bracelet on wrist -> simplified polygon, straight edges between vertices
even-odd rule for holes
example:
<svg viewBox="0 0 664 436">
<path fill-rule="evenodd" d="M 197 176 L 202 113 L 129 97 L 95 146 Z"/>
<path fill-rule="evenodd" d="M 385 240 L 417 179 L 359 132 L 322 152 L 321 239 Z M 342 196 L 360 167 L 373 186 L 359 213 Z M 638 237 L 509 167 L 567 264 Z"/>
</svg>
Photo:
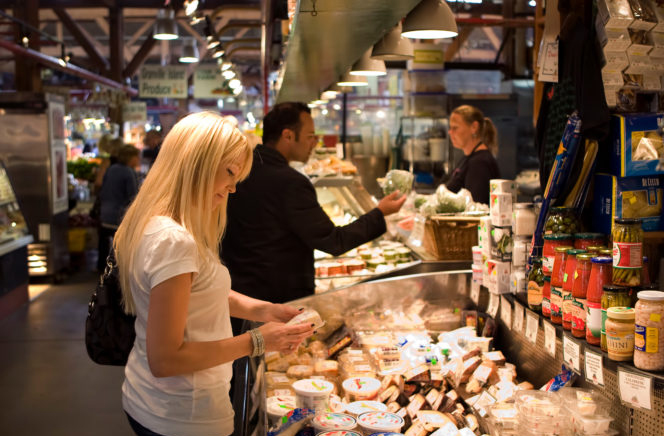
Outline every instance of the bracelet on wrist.
<svg viewBox="0 0 664 436">
<path fill-rule="evenodd" d="M 263 355 L 265 351 L 265 345 L 263 336 L 259 329 L 253 329 L 249 331 L 252 342 L 253 348 L 250 357 L 257 357 Z"/>
</svg>

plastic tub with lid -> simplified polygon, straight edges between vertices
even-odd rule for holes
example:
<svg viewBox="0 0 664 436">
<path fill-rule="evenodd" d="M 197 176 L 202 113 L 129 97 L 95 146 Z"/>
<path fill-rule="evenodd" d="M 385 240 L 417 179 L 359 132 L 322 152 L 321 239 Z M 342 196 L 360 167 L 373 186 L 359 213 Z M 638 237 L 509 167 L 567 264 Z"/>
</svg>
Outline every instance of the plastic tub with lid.
<svg viewBox="0 0 664 436">
<path fill-rule="evenodd" d="M 355 417 L 358 417 L 364 413 L 371 412 L 387 412 L 387 405 L 378 401 L 364 400 L 361 401 L 356 401 L 346 405 L 346 413 L 347 413 Z"/>
<path fill-rule="evenodd" d="M 338 430 L 354 430 L 357 426 L 356 419 L 349 415 L 340 413 L 319 413 L 312 420 L 312 425 L 316 431 L 316 433 L 320 432 Z"/>
<path fill-rule="evenodd" d="M 334 387 L 332 383 L 324 380 L 312 379 L 304 379 L 293 382 L 292 386 L 296 393 L 296 404 L 298 408 L 308 408 L 317 411 L 325 411 L 328 407 L 329 399 Z"/>
<path fill-rule="evenodd" d="M 362 431 L 365 436 L 380 432 L 387 432 L 400 433 L 405 421 L 399 416 L 395 414 L 387 412 L 367 412 L 358 417 L 357 422 Z"/>
<path fill-rule="evenodd" d="M 610 403 L 596 391 L 591 389 L 587 389 L 568 387 L 563 387 L 558 393 L 566 410 L 570 412 L 575 412 L 583 416 L 595 415 L 600 412 L 609 409 Z"/>
<path fill-rule="evenodd" d="M 377 379 L 370 377 L 353 377 L 343 381 L 342 386 L 351 401 L 370 400 L 375 398 L 381 386 L 381 382 Z"/>
<path fill-rule="evenodd" d="M 288 413 L 296 408 L 296 398 L 293 396 L 273 396 L 267 398 L 266 402 L 267 408 L 267 412 L 269 419 L 272 424 L 276 424 L 280 422 L 282 417 L 288 414 Z"/>
<path fill-rule="evenodd" d="M 528 390 L 530 391 L 518 391 L 515 395 L 515 403 L 519 412 L 521 417 L 531 421 L 536 420 L 544 420 L 558 417 L 561 411 L 561 402 L 558 394 L 554 392 L 536 391 Z"/>
<path fill-rule="evenodd" d="M 575 412 L 571 412 L 571 422 L 572 428 L 575 434 L 598 435 L 605 434 L 614 418 L 607 415 L 584 416 Z"/>
<path fill-rule="evenodd" d="M 363 436 L 362 434 L 356 431 L 344 430 L 332 430 L 330 431 L 326 431 L 318 433 L 317 434 L 316 436 Z"/>
</svg>

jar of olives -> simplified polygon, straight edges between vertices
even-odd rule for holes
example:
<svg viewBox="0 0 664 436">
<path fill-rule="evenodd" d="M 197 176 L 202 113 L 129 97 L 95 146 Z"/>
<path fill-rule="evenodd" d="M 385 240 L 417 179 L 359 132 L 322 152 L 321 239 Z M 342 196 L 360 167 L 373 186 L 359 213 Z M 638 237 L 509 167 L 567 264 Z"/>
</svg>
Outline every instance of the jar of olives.
<svg viewBox="0 0 664 436">
<path fill-rule="evenodd" d="M 566 233 L 573 234 L 581 231 L 581 225 L 579 220 L 575 213 L 573 208 L 557 207 L 552 207 L 545 223 L 545 234 L 554 233 Z"/>
<path fill-rule="evenodd" d="M 542 305 L 544 281 L 544 274 L 542 270 L 542 260 L 539 258 L 534 258 L 532 267 L 528 275 L 527 284 L 527 295 L 528 307 L 539 314 L 542 310 Z"/>
</svg>

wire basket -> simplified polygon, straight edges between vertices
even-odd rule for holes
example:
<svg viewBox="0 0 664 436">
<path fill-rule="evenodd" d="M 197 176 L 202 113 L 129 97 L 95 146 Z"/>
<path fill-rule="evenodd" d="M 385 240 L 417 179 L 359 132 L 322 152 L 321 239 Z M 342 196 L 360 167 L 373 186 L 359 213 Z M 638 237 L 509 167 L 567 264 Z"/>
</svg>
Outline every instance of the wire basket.
<svg viewBox="0 0 664 436">
<path fill-rule="evenodd" d="M 424 249 L 439 260 L 472 260 L 472 247 L 478 244 L 478 233 L 477 229 L 480 221 L 479 218 L 473 217 L 439 216 L 434 215 L 426 220 L 423 242 Z"/>
</svg>

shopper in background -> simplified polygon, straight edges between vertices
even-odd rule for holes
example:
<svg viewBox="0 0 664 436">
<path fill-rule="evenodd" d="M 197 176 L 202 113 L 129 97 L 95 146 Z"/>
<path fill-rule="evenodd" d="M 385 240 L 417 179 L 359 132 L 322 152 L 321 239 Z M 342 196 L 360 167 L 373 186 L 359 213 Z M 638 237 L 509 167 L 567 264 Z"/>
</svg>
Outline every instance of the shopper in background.
<svg viewBox="0 0 664 436">
<path fill-rule="evenodd" d="M 464 188 L 471 192 L 474 202 L 489 204 L 489 180 L 500 178 L 499 168 L 495 156 L 498 150 L 497 133 L 493 122 L 482 113 L 478 108 L 467 105 L 462 105 L 453 110 L 449 122 L 449 135 L 454 147 L 463 151 L 464 156 L 452 173 L 446 185 L 448 189 L 455 193 Z"/>
<path fill-rule="evenodd" d="M 145 165 L 149 168 L 153 165 L 159 152 L 162 141 L 162 135 L 160 131 L 154 129 L 147 131 L 143 140 L 144 147 L 142 151 L 142 158 Z"/>
<path fill-rule="evenodd" d="M 276 105 L 263 119 L 263 144 L 255 147 L 253 164 L 249 177 L 238 186 L 238 191 L 229 202 L 228 234 L 224 239 L 221 251 L 222 259 L 228 267 L 236 290 L 250 296 L 275 302 L 284 302 L 314 294 L 314 261 L 313 250 L 317 249 L 333 255 L 338 255 L 378 237 L 386 231 L 385 216 L 398 212 L 407 197 L 394 193 L 382 199 L 377 207 L 350 224 L 342 227 L 336 227 L 317 201 L 315 189 L 308 178 L 288 165 L 290 161 L 306 162 L 317 142 L 310 110 L 305 104 L 290 102 Z"/>
<path fill-rule="evenodd" d="M 105 172 L 102 185 L 98 195 L 100 208 L 98 235 L 98 261 L 97 268 L 100 272 L 104 270 L 106 263 L 106 259 L 109 253 L 112 239 L 121 221 L 125 211 L 138 192 L 138 184 L 135 169 L 139 160 L 139 149 L 130 145 L 124 145 L 119 148 L 117 155 L 117 162 L 111 165 Z"/>
<path fill-rule="evenodd" d="M 159 155 L 119 227 L 114 242 L 125 311 L 136 314 L 136 339 L 126 366 L 123 388 L 123 406 L 136 435 L 206 435 L 225 436 L 233 432 L 233 414 L 229 391 L 233 360 L 250 355 L 258 356 L 265 351 L 290 352 L 298 347 L 301 341 L 313 333 L 309 324 L 283 325 L 300 311 L 294 308 L 251 299 L 232 290 L 229 272 L 220 262 L 217 248 L 224 233 L 228 195 L 235 192 L 236 183 L 246 177 L 251 167 L 252 152 L 242 134 L 218 115 L 210 112 L 190 114 L 178 122 L 166 137 Z M 238 337 L 231 336 L 230 315 L 267 323 Z"/>
</svg>

